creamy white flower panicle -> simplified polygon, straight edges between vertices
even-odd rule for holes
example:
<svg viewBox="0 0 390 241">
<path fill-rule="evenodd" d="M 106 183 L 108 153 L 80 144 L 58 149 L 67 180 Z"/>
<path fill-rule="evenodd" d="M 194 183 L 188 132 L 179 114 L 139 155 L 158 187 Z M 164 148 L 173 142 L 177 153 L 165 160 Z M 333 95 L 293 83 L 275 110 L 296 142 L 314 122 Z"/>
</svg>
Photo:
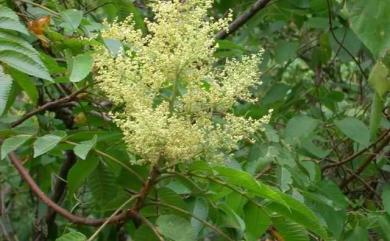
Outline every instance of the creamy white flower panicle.
<svg viewBox="0 0 390 241">
<path fill-rule="evenodd" d="M 120 40 L 124 47 L 118 55 L 114 57 L 103 47 L 98 49 L 95 57 L 98 85 L 117 106 L 121 110 L 112 114 L 116 124 L 121 128 L 130 152 L 138 156 L 137 164 L 163 162 L 168 166 L 201 158 L 211 162 L 223 160 L 224 155 L 235 149 L 240 141 L 245 139 L 250 141 L 254 132 L 262 129 L 262 124 L 269 122 L 270 114 L 259 120 L 235 116 L 231 111 L 237 100 L 251 102 L 257 101 L 251 96 L 250 87 L 260 84 L 258 67 L 262 54 L 244 57 L 240 60 L 235 59 L 227 60 L 223 67 L 218 67 L 214 53 L 216 49 L 214 38 L 216 32 L 227 27 L 232 15 L 222 20 L 214 21 L 207 13 L 212 5 L 213 0 L 188 0 L 184 2 L 174 1 L 158 1 L 151 6 L 155 14 L 154 21 L 146 21 L 148 34 L 144 35 L 141 31 L 136 29 L 131 15 L 124 21 L 111 24 L 102 32 L 102 38 Z"/>
</svg>

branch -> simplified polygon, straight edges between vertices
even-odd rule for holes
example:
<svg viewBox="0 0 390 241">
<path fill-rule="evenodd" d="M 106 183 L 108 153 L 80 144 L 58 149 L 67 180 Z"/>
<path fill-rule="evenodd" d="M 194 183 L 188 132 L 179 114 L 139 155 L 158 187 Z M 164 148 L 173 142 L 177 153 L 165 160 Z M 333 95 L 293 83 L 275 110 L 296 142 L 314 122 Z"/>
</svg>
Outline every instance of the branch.
<svg viewBox="0 0 390 241">
<path fill-rule="evenodd" d="M 228 27 L 228 31 L 223 30 L 218 33 L 217 32 L 216 39 L 224 39 L 229 35 L 235 32 L 236 31 L 248 21 L 258 12 L 262 9 L 266 7 L 267 5 L 271 0 L 257 0 L 252 6 L 241 15 L 234 20 Z"/>
<path fill-rule="evenodd" d="M 356 177 L 357 180 L 359 181 L 369 190 L 380 200 L 381 199 L 381 195 L 379 195 L 377 191 L 368 183 L 361 177 L 359 175 L 355 174 L 353 170 L 352 170 L 347 167 L 345 167 L 347 172 Z"/>
<path fill-rule="evenodd" d="M 15 153 L 11 152 L 8 156 L 12 163 L 15 167 L 19 173 L 21 177 L 25 180 L 31 189 L 34 194 L 44 203 L 49 207 L 62 216 L 66 219 L 75 224 L 81 224 L 93 226 L 99 226 L 105 223 L 107 220 L 106 218 L 100 219 L 96 219 L 88 218 L 76 215 L 63 208 L 53 201 L 43 192 L 30 175 L 27 169 L 23 165 Z M 133 219 L 137 219 L 138 215 L 131 210 L 127 210 L 109 219 L 109 223 L 120 223 L 129 218 Z"/>
<path fill-rule="evenodd" d="M 343 181 L 340 185 L 341 189 L 345 187 L 352 181 L 361 173 L 362 173 L 369 164 L 376 159 L 376 157 L 380 151 L 381 152 L 390 142 L 390 134 L 388 134 L 380 144 L 376 147 L 374 151 L 356 170 L 352 175 Z"/>
<path fill-rule="evenodd" d="M 349 162 L 353 160 L 375 146 L 387 136 L 390 132 L 390 130 L 387 130 L 384 134 L 380 136 L 377 140 L 367 147 L 357 152 L 343 160 L 339 162 L 337 162 L 327 165 L 322 168 L 322 171 L 324 171 L 330 168 L 337 167 Z"/>
<path fill-rule="evenodd" d="M 77 99 L 79 94 L 83 93 L 88 86 L 85 87 L 69 95 L 62 98 L 60 98 L 56 100 L 48 102 L 47 103 L 24 115 L 23 117 L 16 121 L 11 124 L 12 129 L 13 128 L 21 124 L 28 119 L 35 115 L 39 113 L 47 110 L 61 105 L 74 100 Z"/>
<path fill-rule="evenodd" d="M 135 204 L 132 209 L 131 209 L 133 213 L 138 213 L 141 208 L 143 207 L 145 200 L 147 196 L 150 192 L 157 179 L 160 174 L 157 164 L 156 166 L 153 166 L 149 174 L 149 176 L 147 180 L 144 184 L 140 192 Z"/>
</svg>

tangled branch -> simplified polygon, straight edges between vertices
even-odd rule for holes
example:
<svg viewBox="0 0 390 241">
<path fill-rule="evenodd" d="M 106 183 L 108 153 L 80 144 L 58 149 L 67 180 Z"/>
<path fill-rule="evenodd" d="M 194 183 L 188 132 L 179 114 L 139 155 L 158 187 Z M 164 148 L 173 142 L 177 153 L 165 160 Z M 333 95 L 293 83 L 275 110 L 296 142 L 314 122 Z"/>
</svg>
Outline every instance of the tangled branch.
<svg viewBox="0 0 390 241">
<path fill-rule="evenodd" d="M 257 0 L 250 8 L 232 22 L 230 24 L 228 27 L 229 31 L 222 30 L 216 35 L 216 39 L 224 39 L 229 35 L 235 32 L 240 28 L 253 17 L 257 13 L 262 9 L 266 7 L 271 0 Z"/>
<path fill-rule="evenodd" d="M 26 168 L 23 165 L 20 160 L 14 152 L 9 153 L 9 158 L 16 169 L 20 175 L 26 182 L 32 191 L 38 198 L 55 212 L 59 214 L 71 222 L 75 224 L 80 224 L 94 226 L 98 226 L 102 225 L 106 223 L 121 223 L 128 219 L 132 219 L 142 223 L 142 220 L 138 214 L 139 210 L 143 207 L 145 199 L 150 192 L 159 174 L 157 167 L 153 167 L 151 171 L 148 179 L 145 183 L 141 189 L 137 195 L 136 193 L 137 198 L 135 203 L 133 207 L 129 209 L 125 210 L 118 214 L 107 218 L 96 219 L 83 217 L 72 213 L 65 209 L 60 206 L 48 197 L 40 188 L 33 179 Z"/>
</svg>

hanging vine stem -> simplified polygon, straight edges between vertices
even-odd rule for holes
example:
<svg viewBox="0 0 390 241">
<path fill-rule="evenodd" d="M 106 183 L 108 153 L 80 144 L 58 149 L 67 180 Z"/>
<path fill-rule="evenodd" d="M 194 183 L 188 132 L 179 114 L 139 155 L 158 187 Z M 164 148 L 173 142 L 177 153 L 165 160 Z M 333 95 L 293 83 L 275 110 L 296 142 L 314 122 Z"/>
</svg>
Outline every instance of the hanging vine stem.
<svg viewBox="0 0 390 241">
<path fill-rule="evenodd" d="M 8 156 L 14 166 L 21 176 L 26 182 L 29 186 L 34 194 L 44 203 L 56 212 L 71 222 L 77 224 L 81 224 L 93 226 L 98 226 L 106 222 L 107 218 L 99 219 L 92 219 L 76 215 L 63 208 L 53 201 L 43 192 L 30 175 L 27 169 L 23 165 L 15 153 L 11 152 Z M 136 214 L 130 211 L 125 211 L 109 219 L 109 223 L 119 223 L 128 218 L 134 219 L 138 218 Z"/>
<path fill-rule="evenodd" d="M 355 62 L 359 69 L 365 79 L 367 79 L 367 76 L 362 67 L 360 63 L 356 58 L 344 45 L 337 37 L 334 31 L 333 26 L 333 17 L 332 8 L 330 0 L 326 0 L 327 4 L 328 12 L 329 32 L 330 31 L 333 38 L 337 43 L 352 59 Z"/>
<path fill-rule="evenodd" d="M 49 207 L 69 221 L 76 224 L 81 224 L 93 226 L 99 226 L 105 223 L 105 222 L 109 223 L 121 223 L 127 219 L 131 219 L 139 223 L 145 221 L 139 213 L 140 209 L 143 207 L 145 200 L 156 182 L 156 180 L 160 173 L 157 166 L 152 167 L 148 179 L 144 184 L 140 191 L 136 195 L 136 201 L 134 205 L 131 209 L 125 210 L 120 213 L 113 216 L 109 218 L 108 222 L 107 222 L 107 218 L 97 219 L 92 219 L 76 215 L 63 208 L 49 198 L 40 188 L 33 179 L 26 168 L 23 165 L 20 160 L 15 153 L 16 152 L 11 152 L 8 156 L 14 166 L 19 173 L 22 178 L 29 186 L 34 194 L 44 203 Z"/>
</svg>

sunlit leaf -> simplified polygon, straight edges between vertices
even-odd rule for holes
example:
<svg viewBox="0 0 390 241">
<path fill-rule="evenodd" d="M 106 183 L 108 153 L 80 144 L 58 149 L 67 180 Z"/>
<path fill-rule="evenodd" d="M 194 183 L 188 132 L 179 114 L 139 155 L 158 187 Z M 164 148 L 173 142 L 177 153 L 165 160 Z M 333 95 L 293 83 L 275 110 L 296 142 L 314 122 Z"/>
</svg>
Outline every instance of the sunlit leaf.
<svg viewBox="0 0 390 241">
<path fill-rule="evenodd" d="M 74 147 L 74 151 L 77 156 L 84 160 L 85 160 L 87 156 L 90 151 L 95 145 L 97 140 L 97 137 L 96 134 L 93 138 L 93 139 L 86 141 L 82 142 Z"/>
<path fill-rule="evenodd" d="M 335 121 L 335 124 L 341 132 L 345 134 L 348 137 L 365 147 L 368 146 L 370 138 L 369 131 L 368 127 L 361 121 L 355 118 L 349 117 L 348 117 L 341 120 L 339 120 Z"/>
<path fill-rule="evenodd" d="M 74 9 L 69 9 L 62 11 L 60 14 L 63 20 L 63 22 L 61 25 L 64 29 L 66 34 L 69 35 L 76 31 L 79 26 L 81 22 L 82 18 L 83 15 L 81 11 Z"/>
<path fill-rule="evenodd" d="M 78 82 L 86 78 L 92 69 L 93 64 L 93 60 L 90 54 L 82 54 L 74 57 L 72 61 L 72 67 L 70 75 L 70 81 L 74 82 Z"/>
</svg>

